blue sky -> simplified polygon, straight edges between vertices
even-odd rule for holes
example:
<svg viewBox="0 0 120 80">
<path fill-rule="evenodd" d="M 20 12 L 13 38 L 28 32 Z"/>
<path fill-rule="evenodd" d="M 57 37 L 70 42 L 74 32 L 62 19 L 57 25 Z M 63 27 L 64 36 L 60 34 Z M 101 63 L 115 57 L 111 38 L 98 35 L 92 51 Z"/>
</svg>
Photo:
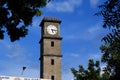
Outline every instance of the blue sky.
<svg viewBox="0 0 120 80">
<path fill-rule="evenodd" d="M 9 37 L 5 34 L 6 35 L 4 40 L 0 40 L 0 57 L 1 55 L 0 62 L 0 75 L 14 76 L 29 77 L 39 77 L 40 73 L 39 67 L 40 68 L 39 62 L 40 63 L 39 59 L 40 53 L 40 48 L 39 41 L 41 37 L 41 29 L 39 26 L 40 23 L 44 16 L 56 17 L 60 19 L 62 22 L 60 28 L 61 26 L 61 36 L 63 37 L 62 44 L 62 52 L 63 56 L 62 61 L 62 80 L 73 80 L 73 76 L 70 70 L 70 68 L 75 67 L 73 68 L 78 68 L 78 65 L 82 65 L 85 67 L 87 67 L 88 61 L 89 59 L 100 60 L 101 56 L 102 53 L 100 52 L 99 48 L 102 43 L 101 44 L 101 39 L 107 32 L 107 30 L 103 29 L 102 26 L 102 17 L 94 16 L 94 15 L 98 10 L 97 6 L 101 4 L 104 0 L 53 0 L 53 1 L 49 3 L 46 7 L 42 9 L 43 13 L 44 14 L 40 17 L 34 17 L 32 27 L 29 27 L 29 31 L 28 35 L 24 38 L 21 38 L 20 40 L 13 43 L 10 42 Z M 22 66 L 26 66 L 28 68 L 24 71 L 23 75 L 21 75 L 22 71 Z"/>
</svg>

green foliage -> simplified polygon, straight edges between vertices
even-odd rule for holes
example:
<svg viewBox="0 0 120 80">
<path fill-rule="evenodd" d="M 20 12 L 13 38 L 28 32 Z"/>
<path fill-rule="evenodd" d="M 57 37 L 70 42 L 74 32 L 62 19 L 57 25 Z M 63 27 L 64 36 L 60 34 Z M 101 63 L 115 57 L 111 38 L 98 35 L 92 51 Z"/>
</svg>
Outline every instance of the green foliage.
<svg viewBox="0 0 120 80">
<path fill-rule="evenodd" d="M 109 33 L 102 39 L 105 43 L 103 45 L 102 44 L 100 48 L 102 53 L 103 53 L 102 58 L 102 62 L 103 62 L 107 64 L 105 70 L 105 71 L 109 73 L 111 77 L 109 78 L 112 80 L 119 80 L 120 78 L 119 74 L 120 76 L 120 0 L 107 0 L 104 4 L 99 6 L 100 10 L 97 14 L 98 15 L 104 16 L 103 17 L 104 22 L 103 24 L 103 28 L 109 28 L 111 32 Z"/>
<path fill-rule="evenodd" d="M 111 75 L 107 73 L 103 73 L 101 76 L 101 79 L 99 80 L 109 80 L 110 76 Z"/>
<path fill-rule="evenodd" d="M 99 6 L 100 10 L 97 14 L 96 12 L 97 15 L 102 15 L 103 17 L 104 22 L 103 27 L 105 28 L 109 27 L 110 29 L 111 27 L 120 28 L 120 0 L 107 0 L 104 4 Z"/>
<path fill-rule="evenodd" d="M 109 42 L 107 43 L 114 41 L 114 39 L 117 39 L 120 43 L 120 0 L 107 0 L 104 4 L 99 6 L 100 10 L 97 14 L 96 12 L 96 15 L 100 15 L 103 16 L 103 28 L 108 28 L 112 31 L 108 34 L 106 34 L 108 35 L 103 38 L 103 39 L 106 43 Z"/>
<path fill-rule="evenodd" d="M 86 69 L 84 69 L 82 65 L 79 65 L 79 69 L 77 70 L 73 68 L 71 68 L 71 70 L 75 78 L 75 80 L 100 80 L 101 79 L 100 72 L 100 66 L 99 61 L 94 62 L 92 59 L 90 59 L 88 64 L 88 68 Z"/>
<path fill-rule="evenodd" d="M 75 78 L 75 80 L 119 80 L 120 78 L 120 0 L 107 0 L 104 4 L 99 6 L 100 10 L 96 15 L 99 15 L 103 17 L 103 28 L 108 28 L 110 29 L 110 33 L 109 33 L 104 37 L 103 38 L 104 43 L 100 48 L 102 53 L 103 53 L 101 61 L 102 61 L 102 62 L 107 64 L 105 68 L 104 66 L 103 72 L 104 72 L 100 77 L 100 72 L 99 61 L 95 63 L 94 64 L 93 60 L 89 60 L 88 68 L 86 71 L 82 66 L 81 64 L 81 68 L 79 67 L 80 71 L 79 69 L 78 71 L 73 68 L 71 69 L 73 74 Z"/>
<path fill-rule="evenodd" d="M 46 6 L 46 4 L 51 0 L 0 0 L 0 39 L 3 39 L 4 37 L 4 32 L 8 32 L 7 33 L 10 37 L 11 41 L 19 40 L 20 37 L 25 37 L 26 34 L 27 36 L 28 30 L 27 28 L 30 24 L 31 26 L 32 20 L 32 18 L 35 16 L 40 16 L 42 13 L 40 9 L 41 8 Z"/>
<path fill-rule="evenodd" d="M 102 45 L 100 48 L 102 52 L 103 53 L 104 53 L 102 56 L 102 62 L 107 63 L 107 64 L 106 67 L 107 65 L 106 70 L 111 73 L 111 77 L 114 78 L 111 80 L 118 80 L 120 78 L 119 74 L 120 76 L 120 42 L 114 41 L 112 42 L 107 45 Z"/>
</svg>

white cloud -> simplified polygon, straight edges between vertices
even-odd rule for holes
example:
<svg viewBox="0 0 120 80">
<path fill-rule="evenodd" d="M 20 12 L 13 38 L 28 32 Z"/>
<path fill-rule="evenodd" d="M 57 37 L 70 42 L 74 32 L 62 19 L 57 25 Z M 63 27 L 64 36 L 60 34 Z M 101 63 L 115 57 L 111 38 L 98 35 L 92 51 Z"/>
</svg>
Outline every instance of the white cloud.
<svg viewBox="0 0 120 80">
<path fill-rule="evenodd" d="M 82 1 L 83 0 L 65 0 L 67 1 L 57 2 L 52 2 L 48 3 L 47 8 L 47 9 L 51 11 L 64 12 L 73 12 L 76 7 L 81 5 Z"/>
<path fill-rule="evenodd" d="M 85 29 L 79 30 L 81 29 L 75 28 L 74 30 L 74 27 L 72 31 L 74 32 L 70 32 L 66 35 L 63 35 L 65 41 L 66 40 L 85 40 L 89 41 L 87 40 L 99 39 L 96 41 L 101 40 L 102 35 L 103 35 L 105 30 L 100 26 L 102 26 L 101 22 L 97 23 L 96 23 L 92 25 L 89 25 L 89 27 Z M 74 25 L 76 26 L 75 23 Z M 85 27 L 87 26 L 82 26 Z M 78 25 L 77 27 L 79 27 Z M 72 25 L 73 25 L 73 24 L 72 23 Z M 80 33 L 79 34 L 79 32 L 80 32 Z"/>
<path fill-rule="evenodd" d="M 26 59 L 31 55 L 30 51 L 29 53 L 28 50 L 23 47 L 23 46 L 18 43 L 11 43 L 10 41 L 4 40 L 5 41 L 1 41 L 0 44 L 0 49 L 2 49 L 0 54 L 4 57 L 6 57 L 2 59 L 3 63 L 2 64 L 6 61 L 8 61 L 12 63 L 17 63 L 25 61 L 27 62 L 30 60 Z M 27 55 L 26 56 L 26 54 L 27 54 Z M 13 61 L 13 59 L 14 59 L 14 60 Z"/>
<path fill-rule="evenodd" d="M 7 49 L 6 47 L 7 53 L 5 55 L 7 58 L 8 59 L 11 61 L 13 59 L 15 60 L 11 63 L 15 62 L 16 63 L 21 63 L 25 61 L 26 61 L 26 63 L 30 61 L 30 60 L 27 59 L 30 57 L 31 53 L 29 52 L 19 44 L 16 44 L 12 45 L 8 44 Z"/>
<path fill-rule="evenodd" d="M 62 76 L 63 79 L 61 80 L 74 80 L 73 77 L 74 79 L 72 72 L 70 70 L 67 72 L 63 73 L 63 78 Z"/>
<path fill-rule="evenodd" d="M 83 35 L 84 35 L 83 38 L 85 40 L 90 40 L 97 39 L 99 36 L 100 38 L 100 36 L 103 32 L 103 28 L 101 27 L 101 23 L 96 23 L 98 24 L 93 25 L 85 31 Z M 98 40 L 99 40 L 99 39 L 98 38 Z"/>
<path fill-rule="evenodd" d="M 98 4 L 99 0 L 90 0 L 90 3 L 91 7 L 94 7 Z"/>
<path fill-rule="evenodd" d="M 78 57 L 81 56 L 77 53 L 71 53 L 70 56 L 73 57 Z"/>
<path fill-rule="evenodd" d="M 72 53 L 71 51 L 70 53 L 66 52 L 67 53 L 63 53 L 63 54 L 67 54 L 66 57 L 69 57 L 67 56 L 72 57 L 76 57 L 74 58 L 80 57 L 80 53 L 78 52 Z M 66 55 L 64 55 L 64 56 L 65 56 Z"/>
<path fill-rule="evenodd" d="M 80 38 L 76 36 L 78 35 L 72 34 L 65 36 L 64 38 L 68 40 L 75 40 Z"/>
<path fill-rule="evenodd" d="M 101 53 L 93 53 L 95 54 L 90 54 L 90 57 L 88 58 L 93 59 L 100 60 L 101 58 Z"/>
<path fill-rule="evenodd" d="M 23 53 L 24 49 L 18 44 L 14 45 L 8 45 L 7 48 L 9 52 L 6 56 L 10 58 L 21 57 L 19 56 L 23 55 Z"/>
<path fill-rule="evenodd" d="M 100 26 L 96 26 L 89 28 L 88 31 L 89 34 L 95 34 L 99 29 L 100 31 Z"/>
</svg>

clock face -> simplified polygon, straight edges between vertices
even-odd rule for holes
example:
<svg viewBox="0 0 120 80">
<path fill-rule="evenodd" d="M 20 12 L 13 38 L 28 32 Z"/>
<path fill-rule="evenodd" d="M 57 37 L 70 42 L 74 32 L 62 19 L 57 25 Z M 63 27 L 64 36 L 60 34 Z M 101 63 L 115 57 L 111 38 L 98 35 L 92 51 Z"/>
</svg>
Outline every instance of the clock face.
<svg viewBox="0 0 120 80">
<path fill-rule="evenodd" d="M 53 25 L 49 25 L 47 28 L 47 32 L 52 35 L 55 35 L 57 32 L 57 27 Z"/>
</svg>

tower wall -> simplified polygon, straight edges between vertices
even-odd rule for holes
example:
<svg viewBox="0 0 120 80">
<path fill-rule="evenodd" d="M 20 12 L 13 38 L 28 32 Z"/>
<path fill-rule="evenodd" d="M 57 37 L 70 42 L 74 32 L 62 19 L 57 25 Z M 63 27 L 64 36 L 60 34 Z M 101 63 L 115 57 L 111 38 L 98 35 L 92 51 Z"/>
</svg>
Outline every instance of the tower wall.
<svg viewBox="0 0 120 80">
<path fill-rule="evenodd" d="M 57 18 L 49 18 L 48 16 L 47 18 L 45 17 L 42 21 L 41 23 L 42 30 L 41 30 L 42 32 L 41 32 L 42 34 L 41 35 L 42 35 L 42 37 L 40 41 L 40 45 L 41 45 L 40 51 L 41 50 L 40 60 L 41 60 L 41 63 L 40 63 L 41 64 L 40 67 L 41 67 L 41 71 L 40 72 L 41 73 L 41 78 L 43 78 L 43 79 L 51 79 L 51 80 L 61 80 L 62 77 L 61 74 L 62 74 L 62 72 L 61 69 L 62 67 L 61 66 L 62 64 L 61 64 L 62 55 L 61 55 L 61 40 L 63 39 L 60 37 L 60 23 L 62 22 L 58 19 Z M 49 25 L 53 25 L 53 27 L 52 26 L 50 30 L 51 30 L 51 33 L 49 33 L 49 31 L 47 29 Z M 52 30 L 54 30 L 53 33 L 54 33 L 54 31 L 58 31 L 55 34 L 52 34 Z M 54 27 L 56 27 L 57 28 L 57 30 L 54 30 Z"/>
</svg>

